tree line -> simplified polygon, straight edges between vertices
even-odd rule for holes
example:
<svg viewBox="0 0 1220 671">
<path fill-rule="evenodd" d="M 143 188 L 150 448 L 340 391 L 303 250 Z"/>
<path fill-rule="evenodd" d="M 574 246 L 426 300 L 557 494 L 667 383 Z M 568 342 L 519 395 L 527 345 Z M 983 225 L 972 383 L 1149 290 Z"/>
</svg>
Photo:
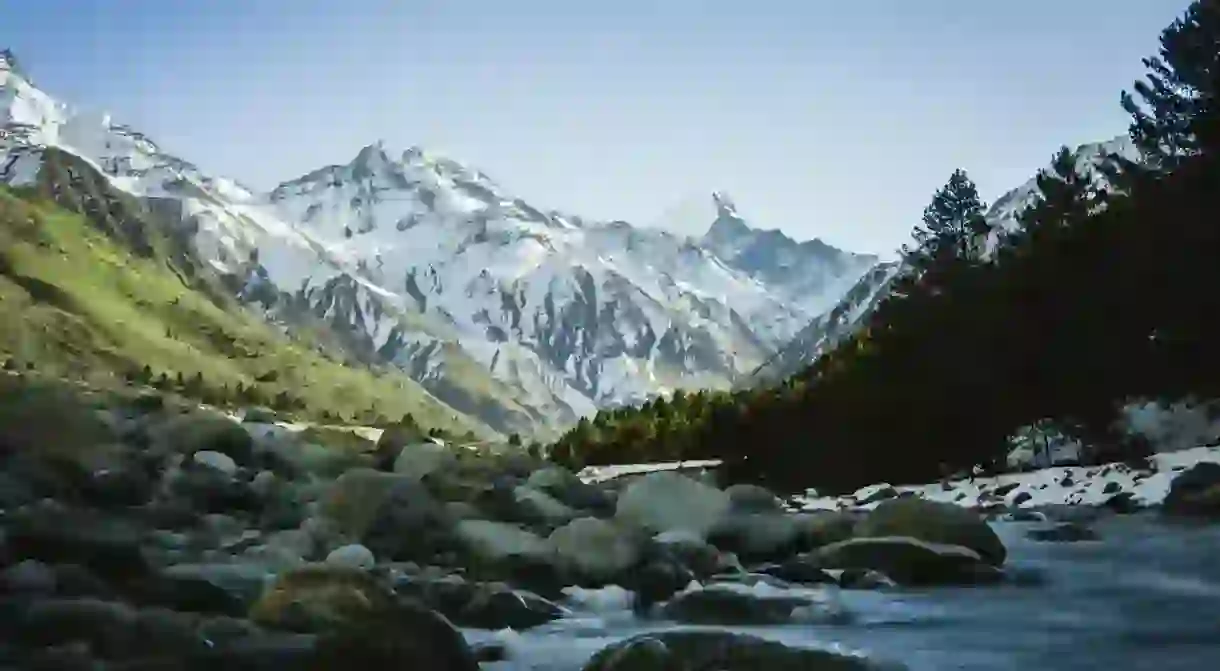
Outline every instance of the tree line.
<svg viewBox="0 0 1220 671">
<path fill-rule="evenodd" d="M 841 491 L 878 481 L 924 481 L 1005 458 L 1013 433 L 1032 424 L 1052 425 L 1088 445 L 1087 460 L 1136 457 L 1148 448 L 1114 428 L 1122 406 L 1130 400 L 1220 397 L 1220 264 L 1215 261 L 1220 244 L 1220 0 L 1198 0 L 1161 34 L 1159 54 L 1144 60 L 1147 75 L 1119 99 L 1131 118 L 1129 133 L 1141 159 L 1110 156 L 1094 171 L 1078 172 L 1078 157 L 1064 147 L 1037 179 L 1038 195 L 1019 215 L 1014 230 L 993 230 L 976 188 L 965 171 L 956 170 L 932 198 L 903 253 L 904 271 L 856 334 L 780 385 L 730 393 L 685 394 L 636 408 L 605 411 L 568 432 L 549 448 L 553 456 L 572 464 L 711 457 L 727 459 L 730 477 L 764 482 L 779 489 L 822 488 Z"/>
</svg>

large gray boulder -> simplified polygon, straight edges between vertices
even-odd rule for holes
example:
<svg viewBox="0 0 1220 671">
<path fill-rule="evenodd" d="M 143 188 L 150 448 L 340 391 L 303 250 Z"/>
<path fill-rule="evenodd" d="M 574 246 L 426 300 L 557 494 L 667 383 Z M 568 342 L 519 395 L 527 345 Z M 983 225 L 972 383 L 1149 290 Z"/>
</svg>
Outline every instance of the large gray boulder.
<svg viewBox="0 0 1220 671">
<path fill-rule="evenodd" d="M 847 540 L 820 548 L 813 555 L 816 565 L 828 569 L 866 569 L 880 572 L 900 584 L 916 586 L 929 585 L 968 585 L 992 583 L 1002 580 L 1002 572 L 983 560 L 974 550 L 965 547 L 931 543 L 908 537 L 871 537 Z"/>
<path fill-rule="evenodd" d="M 882 502 L 855 527 L 854 536 L 860 538 L 905 536 L 936 544 L 956 545 L 971 549 L 986 561 L 996 566 L 1003 565 L 1007 554 L 1006 548 L 993 529 L 977 513 L 955 505 L 930 501 L 915 497 L 905 497 Z"/>
<path fill-rule="evenodd" d="M 595 654 L 583 667 L 583 671 L 691 671 L 704 669 L 722 671 L 881 671 L 885 669 L 896 671 L 904 667 L 897 665 L 881 665 L 865 659 L 822 650 L 789 647 L 780 643 L 753 636 L 725 631 L 690 630 L 673 630 L 638 635 L 610 645 Z"/>
<path fill-rule="evenodd" d="M 677 473 L 661 471 L 645 475 L 631 482 L 618 498 L 615 516 L 619 521 L 656 533 L 672 531 L 685 531 L 703 538 L 722 520 L 729 510 L 731 503 L 728 495 L 720 490 Z"/>
</svg>

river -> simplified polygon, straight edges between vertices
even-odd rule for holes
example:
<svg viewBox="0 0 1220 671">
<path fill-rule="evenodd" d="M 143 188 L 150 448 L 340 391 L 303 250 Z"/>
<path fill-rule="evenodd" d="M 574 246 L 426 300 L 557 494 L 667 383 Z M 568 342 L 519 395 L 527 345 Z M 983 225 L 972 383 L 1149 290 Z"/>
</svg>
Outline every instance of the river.
<svg viewBox="0 0 1220 671">
<path fill-rule="evenodd" d="M 1009 568 L 1028 578 L 1013 586 L 889 591 L 842 591 L 838 597 L 857 616 L 854 623 L 735 629 L 792 644 L 850 650 L 876 659 L 901 661 L 912 671 L 1080 671 L 1111 670 L 1200 671 L 1220 668 L 1220 527 L 1169 526 L 1150 515 L 1105 518 L 1095 525 L 1103 540 L 1083 543 L 1039 543 L 1023 537 L 1031 523 L 994 523 L 1009 549 Z M 470 640 L 499 640 L 508 644 L 511 660 L 492 666 L 499 671 L 576 671 L 602 645 L 634 633 L 666 626 L 633 618 L 613 589 L 590 594 L 592 605 L 548 626 L 522 633 L 467 632 Z"/>
</svg>

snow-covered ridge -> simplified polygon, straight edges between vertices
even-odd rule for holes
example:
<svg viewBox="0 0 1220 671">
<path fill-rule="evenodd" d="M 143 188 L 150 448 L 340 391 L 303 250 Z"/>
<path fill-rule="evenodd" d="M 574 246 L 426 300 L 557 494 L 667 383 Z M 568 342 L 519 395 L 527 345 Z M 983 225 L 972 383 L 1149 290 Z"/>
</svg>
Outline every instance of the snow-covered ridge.
<svg viewBox="0 0 1220 671">
<path fill-rule="evenodd" d="M 6 54 L 0 63 L 0 180 L 19 185 L 36 179 L 45 147 L 54 147 L 81 157 L 126 193 L 175 204 L 200 256 L 219 271 L 247 279 L 242 295 L 261 302 L 269 319 L 280 320 L 285 308 L 267 297 L 281 296 L 336 329 L 356 347 L 397 364 L 456 409 L 496 417 L 499 426 L 521 431 L 524 416 L 562 426 L 603 406 L 633 402 L 681 387 L 725 386 L 759 364 L 853 285 L 871 264 L 871 258 L 749 229 L 726 194 L 712 195 L 715 210 L 734 219 L 736 240 L 690 239 L 621 222 L 596 222 L 530 205 L 475 168 L 417 147 L 394 153 L 379 142 L 361 149 L 349 163 L 310 170 L 263 195 L 166 152 L 144 135 L 103 115 L 76 110 L 41 91 Z"/>
</svg>

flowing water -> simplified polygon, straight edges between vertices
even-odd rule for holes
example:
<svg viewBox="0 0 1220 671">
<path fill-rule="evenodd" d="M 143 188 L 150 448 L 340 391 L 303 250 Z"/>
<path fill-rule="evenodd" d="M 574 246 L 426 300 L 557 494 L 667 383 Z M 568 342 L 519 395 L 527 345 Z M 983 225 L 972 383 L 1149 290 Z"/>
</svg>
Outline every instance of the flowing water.
<svg viewBox="0 0 1220 671">
<path fill-rule="evenodd" d="M 732 628 L 796 645 L 835 648 L 904 663 L 913 671 L 1093 671 L 1098 670 L 1207 671 L 1220 669 L 1220 526 L 1196 527 L 1169 526 L 1150 517 L 1115 517 L 1096 523 L 1103 541 L 1082 543 L 1038 543 L 1023 538 L 1031 524 L 999 523 L 995 526 L 1009 549 L 1009 566 L 1032 583 L 1011 586 L 888 592 L 841 591 L 842 604 L 858 616 L 852 624 Z M 628 635 L 667 626 L 633 618 L 612 590 L 600 593 L 572 617 L 526 633 L 468 632 L 472 640 L 496 639 L 507 643 L 513 660 L 495 665 L 498 670 L 576 671 L 599 647 Z"/>
</svg>

